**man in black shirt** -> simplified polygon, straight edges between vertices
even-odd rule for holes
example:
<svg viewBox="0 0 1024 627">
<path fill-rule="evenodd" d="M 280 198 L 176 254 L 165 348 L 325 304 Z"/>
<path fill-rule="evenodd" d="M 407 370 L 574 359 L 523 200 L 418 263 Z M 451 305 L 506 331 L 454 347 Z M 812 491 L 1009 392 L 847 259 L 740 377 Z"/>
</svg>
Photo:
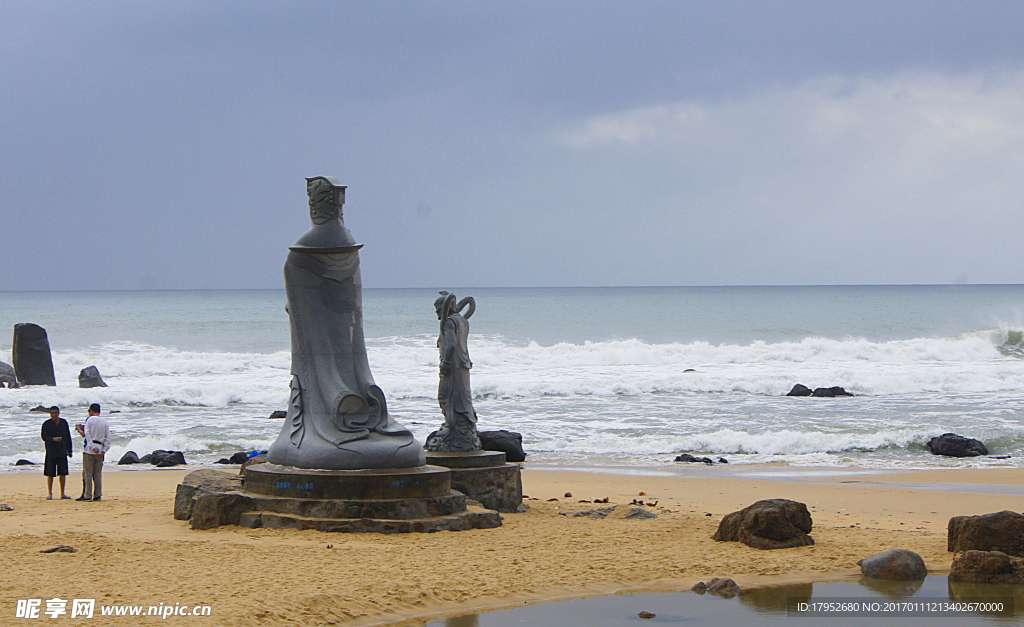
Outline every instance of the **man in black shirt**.
<svg viewBox="0 0 1024 627">
<path fill-rule="evenodd" d="M 50 408 L 50 419 L 42 423 L 41 436 L 45 444 L 46 453 L 44 465 L 44 474 L 47 478 L 48 500 L 52 499 L 53 481 L 54 476 L 59 476 L 59 482 L 62 499 L 71 499 L 65 493 L 65 485 L 68 472 L 68 459 L 72 457 L 72 441 L 67 421 L 59 417 L 59 408 L 54 406 Z"/>
</svg>

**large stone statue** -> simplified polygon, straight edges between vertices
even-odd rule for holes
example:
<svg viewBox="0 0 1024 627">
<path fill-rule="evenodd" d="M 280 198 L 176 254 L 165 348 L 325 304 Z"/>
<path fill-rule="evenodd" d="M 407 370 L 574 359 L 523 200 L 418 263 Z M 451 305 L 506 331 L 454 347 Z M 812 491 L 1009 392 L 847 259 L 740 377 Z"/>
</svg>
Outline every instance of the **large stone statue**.
<svg viewBox="0 0 1024 627">
<path fill-rule="evenodd" d="M 268 452 L 269 463 L 311 469 L 348 470 L 416 467 L 425 465 L 425 454 L 410 432 L 389 417 L 383 392 L 374 382 L 367 360 L 362 324 L 361 285 L 357 244 L 343 222 L 342 209 L 346 188 L 331 176 L 306 179 L 312 228 L 290 248 L 284 271 L 291 330 L 292 370 L 290 400 L 283 430 Z"/>
<path fill-rule="evenodd" d="M 469 452 L 482 450 L 476 427 L 477 417 L 473 407 L 470 380 L 471 363 L 468 351 L 469 319 L 475 311 L 475 302 L 472 297 L 467 297 L 456 304 L 456 295 L 443 291 L 434 304 L 440 324 L 440 335 L 437 343 L 440 357 L 440 378 L 438 392 L 438 401 L 445 420 L 444 425 L 427 438 L 426 450 L 433 452 Z M 469 309 L 464 315 L 460 312 L 468 305 Z"/>
</svg>

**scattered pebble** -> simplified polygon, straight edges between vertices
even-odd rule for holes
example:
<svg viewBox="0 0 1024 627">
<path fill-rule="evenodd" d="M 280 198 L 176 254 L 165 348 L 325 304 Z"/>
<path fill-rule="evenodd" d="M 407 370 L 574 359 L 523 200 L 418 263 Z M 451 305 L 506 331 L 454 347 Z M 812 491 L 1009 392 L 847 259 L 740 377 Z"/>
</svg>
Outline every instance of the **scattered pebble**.
<svg viewBox="0 0 1024 627">
<path fill-rule="evenodd" d="M 640 613 L 639 611 L 638 617 L 642 619 L 651 619 L 657 616 L 656 615 L 656 614 L 645 611 L 641 611 Z"/>
<path fill-rule="evenodd" d="M 564 493 L 564 498 L 572 498 L 572 493 L 567 491 L 567 492 Z"/>
</svg>

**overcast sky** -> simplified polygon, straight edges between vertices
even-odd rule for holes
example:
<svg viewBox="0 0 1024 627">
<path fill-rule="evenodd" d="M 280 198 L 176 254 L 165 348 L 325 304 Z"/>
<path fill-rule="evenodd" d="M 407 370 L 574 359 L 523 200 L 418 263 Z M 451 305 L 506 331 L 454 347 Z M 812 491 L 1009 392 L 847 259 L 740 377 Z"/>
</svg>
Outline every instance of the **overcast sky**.
<svg viewBox="0 0 1024 627">
<path fill-rule="evenodd" d="M 332 175 L 348 186 L 345 222 L 360 243 L 364 287 L 987 283 L 1022 283 L 1021 243 L 1024 226 L 1024 3 L 1011 1 L 603 2 L 599 1 L 347 2 L 54 2 L 0 0 L 0 290 L 280 288 L 287 247 L 309 228 L 304 176 Z"/>
</svg>

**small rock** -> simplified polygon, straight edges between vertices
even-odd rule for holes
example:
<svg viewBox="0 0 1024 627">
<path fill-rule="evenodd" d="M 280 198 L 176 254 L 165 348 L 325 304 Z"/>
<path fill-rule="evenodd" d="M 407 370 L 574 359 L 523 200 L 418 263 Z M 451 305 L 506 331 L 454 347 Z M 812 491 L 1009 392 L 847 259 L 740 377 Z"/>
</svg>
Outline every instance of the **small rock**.
<svg viewBox="0 0 1024 627">
<path fill-rule="evenodd" d="M 720 457 L 717 459 L 718 463 L 727 464 L 729 463 L 728 460 L 722 457 Z"/>
<path fill-rule="evenodd" d="M 651 619 L 656 617 L 656 614 L 645 611 L 642 611 L 638 613 L 638 617 L 642 619 Z"/>
<path fill-rule="evenodd" d="M 75 548 L 67 545 L 59 545 L 54 547 L 40 550 L 39 553 L 53 553 L 60 552 L 73 553 L 78 551 Z"/>
<path fill-rule="evenodd" d="M 731 578 L 714 578 L 707 583 L 706 591 L 710 594 L 713 594 L 725 598 L 732 598 L 741 593 L 740 587 Z"/>
<path fill-rule="evenodd" d="M 838 386 L 834 386 L 829 388 L 817 388 L 812 392 L 812 396 L 817 397 L 826 397 L 830 398 L 848 396 L 854 396 L 843 388 Z"/>
<path fill-rule="evenodd" d="M 572 498 L 572 496 L 573 496 L 571 492 L 565 492 L 564 497 L 565 498 Z"/>
<path fill-rule="evenodd" d="M 82 369 L 79 375 L 79 387 L 83 388 L 109 387 L 103 380 L 97 367 L 93 365 Z"/>
<path fill-rule="evenodd" d="M 122 456 L 118 462 L 118 465 L 125 465 L 143 463 L 134 451 L 128 451 Z"/>
<path fill-rule="evenodd" d="M 924 562 L 920 555 L 912 551 L 901 549 L 892 549 L 863 559 L 857 562 L 861 569 L 864 576 L 868 578 L 898 581 L 914 581 L 926 579 L 928 573 Z"/>
<path fill-rule="evenodd" d="M 271 419 L 283 419 L 287 417 L 287 412 L 283 410 L 276 410 L 271 413 L 269 417 Z"/>
<path fill-rule="evenodd" d="M 710 458 L 706 457 L 696 457 L 690 454 L 684 453 L 676 457 L 674 461 L 678 462 L 701 463 L 710 464 L 708 465 L 715 463 Z"/>
<path fill-rule="evenodd" d="M 20 459 L 16 461 L 14 465 L 16 466 L 33 465 L 37 465 L 36 463 L 29 460 L 24 459 Z"/>
<path fill-rule="evenodd" d="M 812 390 L 804 385 L 797 383 L 799 384 L 795 384 L 789 393 L 787 393 L 787 396 L 802 397 L 807 397 L 812 395 Z"/>
<path fill-rule="evenodd" d="M 41 405 L 39 405 L 29 410 L 31 412 L 38 412 L 47 413 L 49 412 L 49 408 Z"/>
<path fill-rule="evenodd" d="M 702 595 L 706 593 L 707 589 L 707 586 L 705 582 L 699 582 L 690 588 L 692 591 Z"/>
</svg>

